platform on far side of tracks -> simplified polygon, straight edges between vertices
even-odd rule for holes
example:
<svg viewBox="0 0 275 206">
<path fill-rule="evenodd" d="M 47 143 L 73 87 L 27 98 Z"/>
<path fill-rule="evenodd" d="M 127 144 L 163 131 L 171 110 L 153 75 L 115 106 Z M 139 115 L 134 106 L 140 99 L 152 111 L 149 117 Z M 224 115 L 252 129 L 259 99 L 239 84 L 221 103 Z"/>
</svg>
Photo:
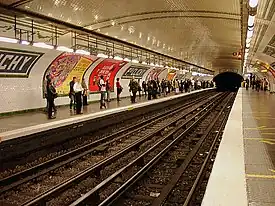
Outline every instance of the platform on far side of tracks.
<svg viewBox="0 0 275 206">
<path fill-rule="evenodd" d="M 39 112 L 33 112 L 27 113 L 4 117 L 0 118 L 0 131 L 4 131 L 0 135 L 2 142 L 8 140 L 27 135 L 33 134 L 38 132 L 47 131 L 47 130 L 64 126 L 97 118 L 112 114 L 137 108 L 144 107 L 155 104 L 181 97 L 191 94 L 208 90 L 213 88 L 209 88 L 207 89 L 192 91 L 193 92 L 174 95 L 173 94 L 166 96 L 167 97 L 162 96 L 157 99 L 148 101 L 144 96 L 140 97 L 137 97 L 137 103 L 133 104 L 131 103 L 129 98 L 123 98 L 122 101 L 118 102 L 114 100 L 107 104 L 107 109 L 100 110 L 98 102 L 92 103 L 85 107 L 82 115 L 76 115 L 73 113 L 71 113 L 68 106 L 58 108 L 57 118 L 53 120 L 48 120 L 46 114 L 41 111 Z"/>
<path fill-rule="evenodd" d="M 230 206 L 234 205 L 239 206 L 270 206 L 275 205 L 275 108 L 275 95 L 268 92 L 240 89 L 235 101 L 225 128 L 223 136 L 213 167 L 202 204 L 204 206 Z"/>
</svg>

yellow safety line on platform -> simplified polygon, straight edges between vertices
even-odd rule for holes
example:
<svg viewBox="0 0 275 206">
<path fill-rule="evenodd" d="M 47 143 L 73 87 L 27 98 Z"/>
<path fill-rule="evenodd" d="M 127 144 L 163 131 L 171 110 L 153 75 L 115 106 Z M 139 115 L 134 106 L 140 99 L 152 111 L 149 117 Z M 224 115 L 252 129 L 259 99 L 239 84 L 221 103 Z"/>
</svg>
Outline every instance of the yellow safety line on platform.
<svg viewBox="0 0 275 206">
<path fill-rule="evenodd" d="M 253 174 L 246 174 L 246 177 L 250 177 L 254 178 L 252 177 L 257 178 L 272 179 L 275 179 L 275 175 L 267 175 Z"/>
<path fill-rule="evenodd" d="M 248 113 L 253 113 L 251 114 L 256 113 L 271 113 L 269 112 L 261 112 L 257 111 L 259 112 L 244 112 L 245 114 Z"/>
<path fill-rule="evenodd" d="M 271 145 L 275 144 L 275 139 L 265 138 L 243 138 L 246 140 L 257 140 L 262 143 L 270 144 Z"/>
<path fill-rule="evenodd" d="M 270 171 L 275 173 L 275 170 L 271 169 L 269 169 Z"/>
<path fill-rule="evenodd" d="M 243 128 L 246 130 L 275 130 L 275 128 L 269 128 L 265 126 L 258 126 L 260 127 L 248 128 Z"/>
<path fill-rule="evenodd" d="M 275 139 L 269 138 L 245 138 L 243 139 L 250 140 L 257 140 L 262 141 L 260 140 L 269 141 L 275 141 Z"/>
<path fill-rule="evenodd" d="M 275 119 L 275 118 L 271 117 L 256 117 L 254 118 L 258 120 L 265 119 Z"/>
<path fill-rule="evenodd" d="M 128 110 L 134 110 L 134 107 L 129 107 Z"/>
<path fill-rule="evenodd" d="M 260 133 L 263 135 L 275 135 L 275 133 Z"/>
</svg>

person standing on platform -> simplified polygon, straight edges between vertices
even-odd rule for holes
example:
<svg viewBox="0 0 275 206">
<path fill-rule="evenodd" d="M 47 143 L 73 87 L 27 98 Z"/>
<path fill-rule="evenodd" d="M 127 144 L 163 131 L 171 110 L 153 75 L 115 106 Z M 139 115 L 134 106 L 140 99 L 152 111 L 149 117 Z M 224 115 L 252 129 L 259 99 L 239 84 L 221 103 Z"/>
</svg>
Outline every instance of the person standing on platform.
<svg viewBox="0 0 275 206">
<path fill-rule="evenodd" d="M 82 93 L 84 90 L 81 85 L 78 78 L 77 78 L 75 83 L 74 84 L 73 89 L 75 94 L 76 106 L 76 114 L 83 114 L 81 113 L 82 105 Z"/>
<path fill-rule="evenodd" d="M 152 98 L 153 88 L 152 81 L 148 81 L 147 86 L 148 96 L 148 100 L 151 100 Z"/>
<path fill-rule="evenodd" d="M 156 81 L 154 80 L 150 81 L 152 82 L 152 95 L 153 99 L 157 99 L 157 94 L 158 86 Z"/>
<path fill-rule="evenodd" d="M 101 96 L 100 97 L 100 109 L 104 108 L 102 107 L 106 108 L 105 101 L 106 88 L 106 84 L 104 80 L 104 77 L 102 76 L 100 76 L 100 79 L 98 83 L 99 88 Z"/>
<path fill-rule="evenodd" d="M 110 80 L 106 80 L 106 86 L 107 98 L 107 102 L 110 102 L 111 101 L 110 97 L 111 91 L 111 87 L 109 81 Z"/>
<path fill-rule="evenodd" d="M 70 109 L 71 111 L 73 106 L 75 111 L 76 107 L 76 103 L 74 89 L 74 85 L 76 81 L 76 77 L 73 77 L 73 80 L 69 83 L 70 87 L 69 95 L 70 101 Z"/>
<path fill-rule="evenodd" d="M 85 82 L 85 80 L 83 77 L 82 80 L 81 85 L 83 89 L 83 95 L 82 93 L 83 99 L 83 106 L 89 105 L 88 104 L 87 100 L 88 94 L 88 90 L 87 86 Z"/>
<path fill-rule="evenodd" d="M 51 79 L 50 75 L 46 75 L 46 78 L 44 84 L 44 93 L 45 91 L 44 95 L 47 100 L 47 87 L 48 81 L 51 81 Z M 46 109 L 45 108 L 46 113 L 48 113 L 48 109 L 49 105 L 48 106 L 48 101 L 45 102 L 47 102 Z M 54 112 L 56 113 L 57 110 L 54 103 L 53 108 Z"/>
<path fill-rule="evenodd" d="M 133 76 L 131 81 L 130 79 L 129 88 L 129 90 L 131 98 L 131 102 L 134 103 L 135 103 L 136 98 L 136 94 L 138 90 L 138 83 Z"/>
<path fill-rule="evenodd" d="M 140 83 L 140 79 L 138 82 L 138 89 L 139 97 L 141 97 L 141 93 L 142 89 Z"/>
<path fill-rule="evenodd" d="M 143 81 L 142 84 L 142 88 L 145 95 L 146 97 L 147 93 L 147 86 L 145 81 Z"/>
<path fill-rule="evenodd" d="M 119 78 L 117 78 L 116 81 L 117 95 L 117 101 L 122 101 L 120 99 L 120 95 L 122 91 L 122 87 L 119 81 Z"/>
<path fill-rule="evenodd" d="M 54 99 L 58 97 L 57 96 L 56 90 L 53 85 L 51 79 L 48 79 L 46 88 L 47 92 L 47 96 L 48 108 L 48 118 L 50 119 L 54 119 L 56 118 L 54 110 Z"/>
</svg>

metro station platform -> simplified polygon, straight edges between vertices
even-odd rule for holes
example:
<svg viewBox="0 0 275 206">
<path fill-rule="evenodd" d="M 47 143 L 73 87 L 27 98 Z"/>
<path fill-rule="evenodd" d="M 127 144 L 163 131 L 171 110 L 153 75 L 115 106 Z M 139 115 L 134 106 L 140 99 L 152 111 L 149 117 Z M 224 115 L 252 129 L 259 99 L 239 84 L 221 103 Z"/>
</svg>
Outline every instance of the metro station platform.
<svg viewBox="0 0 275 206">
<path fill-rule="evenodd" d="M 107 103 L 107 109 L 100 109 L 99 102 L 95 102 L 91 103 L 83 109 L 83 115 L 77 115 L 73 112 L 69 110 L 69 106 L 63 106 L 57 109 L 56 119 L 47 120 L 47 115 L 43 111 L 35 112 L 31 112 L 20 114 L 3 117 L 0 118 L 0 142 L 2 142 L 13 139 L 45 131 L 52 129 L 70 125 L 87 121 L 93 119 L 103 117 L 112 114 L 125 111 L 160 103 L 192 94 L 208 90 L 213 88 L 209 88 L 207 89 L 197 90 L 189 93 L 185 93 L 174 95 L 174 93 L 169 94 L 171 95 L 158 97 L 158 99 L 153 100 L 149 100 L 144 96 L 137 96 L 136 101 L 138 103 L 132 104 L 129 97 L 122 98 L 120 102 L 113 100 Z"/>
<path fill-rule="evenodd" d="M 230 206 L 234 205 L 239 206 L 275 206 L 275 108 L 275 95 L 268 92 L 240 89 L 235 101 L 225 128 L 223 136 L 213 167 L 202 204 L 204 206 Z"/>
<path fill-rule="evenodd" d="M 62 120 L 78 116 L 80 116 L 75 114 L 75 111 L 70 111 L 69 106 L 62 106 L 57 108 L 57 112 L 56 117 L 55 119 L 50 119 L 50 121 L 47 117 L 47 114 L 41 110 L 39 111 L 32 111 L 24 113 L 7 116 L 0 117 L 0 133 L 12 130 L 23 128 L 40 124 Z M 107 109 L 100 109 L 100 105 L 99 101 L 97 102 L 90 102 L 89 105 L 85 106 L 82 111 L 83 113 L 82 115 L 99 112 L 102 111 L 106 110 L 120 107 L 127 106 L 131 104 L 129 96 L 124 98 L 121 98 L 121 101 L 116 101 L 116 99 L 111 100 L 111 102 L 106 102 Z M 139 103 L 147 101 L 146 97 L 144 96 L 140 96 L 142 97 L 137 96 L 136 100 L 138 104 Z M 69 97 L 68 99 L 68 104 L 69 102 Z M 46 101 L 45 104 L 46 106 Z"/>
</svg>

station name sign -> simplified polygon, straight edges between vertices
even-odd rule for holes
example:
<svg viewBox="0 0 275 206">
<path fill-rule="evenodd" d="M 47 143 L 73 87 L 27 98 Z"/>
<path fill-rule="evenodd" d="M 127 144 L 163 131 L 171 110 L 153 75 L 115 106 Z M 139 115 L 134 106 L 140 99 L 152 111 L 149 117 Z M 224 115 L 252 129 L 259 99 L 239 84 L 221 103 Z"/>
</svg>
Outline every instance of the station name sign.
<svg viewBox="0 0 275 206">
<path fill-rule="evenodd" d="M 34 65 L 43 54 L 44 53 L 31 52 L 29 51 L 17 50 L 2 48 L 0 48 L 0 75 L 9 76 L 17 76 L 28 77 L 29 74 Z"/>
<path fill-rule="evenodd" d="M 135 77 L 137 79 L 142 79 L 142 78 L 145 73 L 149 68 L 145 67 L 129 67 L 131 68 L 127 69 L 125 73 L 123 74 L 121 78 L 124 79 L 132 79 L 130 78 Z"/>
</svg>

